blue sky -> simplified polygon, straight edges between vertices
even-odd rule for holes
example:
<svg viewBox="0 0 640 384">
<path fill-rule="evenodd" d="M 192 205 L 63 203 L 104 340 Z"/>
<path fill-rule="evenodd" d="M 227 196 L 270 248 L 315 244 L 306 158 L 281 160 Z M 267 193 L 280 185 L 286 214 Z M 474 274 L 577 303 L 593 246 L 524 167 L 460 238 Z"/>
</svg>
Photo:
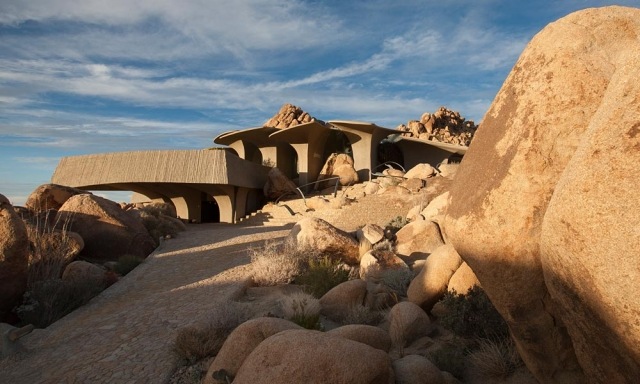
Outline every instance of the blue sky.
<svg viewBox="0 0 640 384">
<path fill-rule="evenodd" d="M 640 1 L 520 1 L 462 0 L 387 1 L 183 0 L 1 0 L 0 5 L 0 192 L 19 206 L 36 186 L 48 182 L 61 156 L 141 149 L 194 149 L 212 146 L 212 139 L 223 131 L 260 126 L 285 103 L 293 103 L 322 120 L 343 119 L 371 121 L 390 128 L 443 106 L 459 111 L 463 116 L 479 122 L 527 42 L 548 23 L 579 9 L 615 4 L 638 6 Z M 125 195 L 108 195 L 119 201 Z"/>
</svg>

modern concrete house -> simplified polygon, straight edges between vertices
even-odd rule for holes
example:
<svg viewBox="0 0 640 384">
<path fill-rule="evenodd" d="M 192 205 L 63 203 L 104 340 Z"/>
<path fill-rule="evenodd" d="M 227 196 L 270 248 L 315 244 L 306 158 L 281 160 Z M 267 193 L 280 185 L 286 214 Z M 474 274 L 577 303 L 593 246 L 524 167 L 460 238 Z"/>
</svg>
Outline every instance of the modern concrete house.
<svg viewBox="0 0 640 384">
<path fill-rule="evenodd" d="M 327 158 L 334 152 L 345 152 L 351 154 L 360 181 L 368 180 L 381 164 L 378 154 L 380 142 L 388 141 L 398 148 L 402 155 L 400 161 L 406 169 L 425 162 L 436 165 L 453 155 L 462 156 L 468 147 L 401 137 L 396 130 L 380 127 L 372 123 L 352 121 L 331 121 L 327 123 L 314 120 L 289 128 L 260 127 L 223 133 L 215 138 L 214 143 L 226 146 L 202 150 L 148 151 L 120 152 L 68 157 L 62 158 L 52 177 L 52 183 L 90 190 L 114 190 L 133 191 L 151 200 L 168 202 L 174 205 L 179 218 L 193 222 L 234 222 L 257 209 L 264 202 L 262 190 L 271 166 L 276 166 L 299 186 L 317 181 Z"/>
</svg>

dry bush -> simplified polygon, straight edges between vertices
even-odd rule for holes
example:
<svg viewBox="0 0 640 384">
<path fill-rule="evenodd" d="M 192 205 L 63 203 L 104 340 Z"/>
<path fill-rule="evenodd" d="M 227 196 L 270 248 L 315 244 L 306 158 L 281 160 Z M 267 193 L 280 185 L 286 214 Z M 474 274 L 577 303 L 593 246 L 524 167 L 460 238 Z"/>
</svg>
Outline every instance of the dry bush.
<svg viewBox="0 0 640 384">
<path fill-rule="evenodd" d="M 220 309 L 216 312 L 205 322 L 201 324 L 191 325 L 183 328 L 179 330 L 173 345 L 173 351 L 178 357 L 188 364 L 192 364 L 199 360 L 211 356 L 215 356 L 219 351 L 227 337 L 236 327 L 250 318 L 249 313 L 238 303 L 228 301 L 220 305 Z"/>
<path fill-rule="evenodd" d="M 281 301 L 281 305 L 283 312 L 285 318 L 307 329 L 321 329 L 320 318 L 320 311 L 321 309 L 319 300 L 307 293 L 299 292 L 287 296 Z"/>
<path fill-rule="evenodd" d="M 313 255 L 315 251 L 297 248 L 294 244 L 287 242 L 279 245 L 274 242 L 267 242 L 263 248 L 251 249 L 251 258 L 252 278 L 254 283 L 259 286 L 271 286 L 291 283 L 295 277 L 301 274 L 305 268 L 305 264 L 309 257 Z"/>
<path fill-rule="evenodd" d="M 409 285 L 415 276 L 414 272 L 409 269 L 410 268 L 391 268 L 383 270 L 379 272 L 379 278 L 380 282 L 392 290 L 400 296 L 407 297 L 407 290 Z"/>
<path fill-rule="evenodd" d="M 484 339 L 479 341 L 477 350 L 471 352 L 468 358 L 470 365 L 470 370 L 475 377 L 494 381 L 500 379 L 504 379 L 514 373 L 517 368 L 524 365 L 511 338 L 506 338 L 501 340 Z"/>
<path fill-rule="evenodd" d="M 363 305 L 359 304 L 350 308 L 346 316 L 342 320 L 342 324 L 347 325 L 352 324 L 377 325 L 384 319 L 384 315 L 379 311 L 373 310 Z"/>
<path fill-rule="evenodd" d="M 24 295 L 22 304 L 15 309 L 16 313 L 25 324 L 32 324 L 38 328 L 44 328 L 81 306 L 85 304 L 102 291 L 105 287 L 103 282 L 90 278 L 84 279 L 75 279 L 71 281 L 64 281 L 60 279 L 51 279 L 38 281 L 33 283 L 28 291 Z"/>
<path fill-rule="evenodd" d="M 364 237 L 363 236 L 360 240 L 359 245 L 359 253 L 358 253 L 361 259 L 363 257 L 362 256 L 374 248 L 372 244 L 369 240 Z"/>
<path fill-rule="evenodd" d="M 36 282 L 60 278 L 67 264 L 71 261 L 70 256 L 74 248 L 74 242 L 68 235 L 68 229 L 71 223 L 71 217 L 67 215 L 67 219 L 63 222 L 51 219 L 50 214 L 56 214 L 52 211 L 47 211 L 43 219 L 38 215 L 36 215 L 32 224 L 27 223 L 26 226 L 30 243 L 30 252 L 28 266 L 28 271 L 27 284 L 30 289 Z M 59 233 L 59 237 L 52 235 L 57 232 Z"/>
</svg>

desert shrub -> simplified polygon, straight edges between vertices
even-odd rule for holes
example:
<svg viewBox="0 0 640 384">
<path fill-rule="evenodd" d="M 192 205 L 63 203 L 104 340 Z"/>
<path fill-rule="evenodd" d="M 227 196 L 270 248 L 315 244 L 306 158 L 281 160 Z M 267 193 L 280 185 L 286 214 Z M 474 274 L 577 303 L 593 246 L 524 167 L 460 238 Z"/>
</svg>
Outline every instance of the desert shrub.
<svg viewBox="0 0 640 384">
<path fill-rule="evenodd" d="M 393 244 L 386 238 L 373 245 L 372 249 L 375 251 L 384 251 L 393 252 L 394 246 L 393 248 Z"/>
<path fill-rule="evenodd" d="M 389 222 L 385 227 L 385 230 L 391 232 L 392 234 L 396 234 L 399 230 L 409 223 L 409 221 L 406 217 L 402 216 L 397 216 Z"/>
<path fill-rule="evenodd" d="M 138 256 L 127 254 L 119 257 L 117 262 L 114 267 L 115 272 L 122 276 L 126 275 L 144 261 L 144 259 Z"/>
<path fill-rule="evenodd" d="M 511 338 L 505 338 L 500 340 L 484 339 L 479 341 L 477 349 L 470 353 L 468 358 L 470 370 L 476 378 L 480 378 L 491 381 L 495 381 L 500 379 L 504 379 L 513 374 L 516 369 L 524 364 L 523 363 Z"/>
<path fill-rule="evenodd" d="M 286 243 L 279 245 L 274 242 L 267 242 L 263 248 L 258 248 L 250 250 L 251 256 L 252 279 L 254 283 L 259 286 L 270 286 L 291 283 L 295 277 L 301 274 L 305 267 L 306 261 L 310 257 L 314 255 L 315 251 L 306 249 L 301 249 L 290 243 Z"/>
<path fill-rule="evenodd" d="M 220 305 L 218 310 L 205 322 L 185 327 L 179 330 L 173 345 L 173 352 L 181 359 L 183 363 L 192 364 L 199 360 L 211 356 L 215 356 L 219 351 L 227 337 L 236 327 L 250 318 L 248 312 L 238 303 L 229 301 Z"/>
<path fill-rule="evenodd" d="M 47 211 L 43 217 L 36 215 L 32 222 L 27 223 L 26 227 L 30 244 L 30 251 L 28 264 L 27 281 L 28 287 L 32 287 L 36 282 L 47 280 L 58 279 L 61 277 L 65 267 L 70 261 L 70 256 L 74 248 L 74 242 L 68 235 L 67 229 L 71 221 L 71 215 L 63 222 L 56 221 L 51 218 L 52 211 Z M 51 237 L 55 232 L 59 232 L 59 236 Z"/>
<path fill-rule="evenodd" d="M 428 353 L 427 358 L 442 371 L 447 371 L 459 379 L 463 378 L 465 372 L 465 368 L 467 360 L 467 350 L 463 343 L 449 342 L 441 347 Z"/>
<path fill-rule="evenodd" d="M 414 273 L 408 268 L 389 268 L 379 272 L 380 282 L 382 283 L 400 296 L 406 297 L 408 287 L 414 277 Z"/>
<path fill-rule="evenodd" d="M 348 312 L 345 317 L 341 321 L 343 325 L 356 324 L 372 325 L 375 326 L 379 324 L 384 318 L 382 312 L 370 309 L 370 308 L 360 304 L 357 304 L 350 308 Z"/>
<path fill-rule="evenodd" d="M 32 284 L 29 291 L 24 294 L 23 303 L 14 310 L 23 323 L 28 324 L 32 324 L 39 328 L 44 328 L 81 306 L 85 304 L 104 289 L 104 285 L 102 281 L 86 278 L 88 279 L 78 279 L 70 281 L 64 281 L 60 279 L 53 279 L 37 281 Z"/>
<path fill-rule="evenodd" d="M 485 339 L 490 338 L 501 339 L 508 336 L 508 328 L 506 323 L 497 311 L 482 288 L 476 285 L 469 290 L 467 294 L 458 294 L 455 292 L 447 292 L 442 300 L 445 309 L 445 313 L 440 319 L 440 324 L 460 336 L 468 338 L 478 338 Z"/>
<path fill-rule="evenodd" d="M 295 279 L 296 283 L 304 286 L 304 290 L 317 298 L 321 297 L 332 288 L 349 279 L 350 270 L 343 268 L 342 263 L 332 260 L 329 256 L 324 256 L 319 258 L 313 258 L 308 259 L 308 264 L 306 270 Z"/>
<path fill-rule="evenodd" d="M 362 237 L 359 242 L 359 253 L 360 258 L 365 254 L 374 248 L 372 244 L 369 240 L 364 237 Z"/>
<path fill-rule="evenodd" d="M 286 296 L 282 301 L 281 304 L 284 316 L 286 319 L 290 320 L 306 329 L 321 329 L 320 316 L 320 304 L 318 299 L 306 293 L 301 293 L 303 292 Z"/>
<path fill-rule="evenodd" d="M 180 220 L 163 214 L 161 209 L 155 207 L 150 205 L 140 210 L 139 214 L 144 226 L 157 245 L 159 244 L 159 239 L 168 236 L 176 236 L 180 231 L 184 231 L 186 228 Z"/>
</svg>

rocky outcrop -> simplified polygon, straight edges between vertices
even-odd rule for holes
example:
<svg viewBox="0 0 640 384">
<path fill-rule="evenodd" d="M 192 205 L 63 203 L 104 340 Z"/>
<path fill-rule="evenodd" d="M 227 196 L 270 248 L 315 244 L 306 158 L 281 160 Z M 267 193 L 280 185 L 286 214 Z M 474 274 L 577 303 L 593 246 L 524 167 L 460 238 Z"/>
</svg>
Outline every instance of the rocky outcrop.
<svg viewBox="0 0 640 384">
<path fill-rule="evenodd" d="M 369 325 L 359 324 L 349 324 L 351 325 L 346 325 L 330 330 L 325 334 L 332 336 L 345 338 L 369 345 L 374 348 L 389 352 L 391 345 L 391 340 L 389 334 L 381 328 Z"/>
<path fill-rule="evenodd" d="M 6 197 L 0 194 L 0 322 L 4 319 L 12 309 L 19 301 L 26 289 L 27 279 L 27 271 L 29 259 L 29 242 L 26 228 L 24 223 L 16 213 Z"/>
<path fill-rule="evenodd" d="M 468 265 L 467 263 L 463 262 L 451 277 L 447 286 L 447 291 L 456 293 L 461 294 L 467 294 L 470 289 L 476 285 L 481 286 L 480 282 L 475 274 Z"/>
<path fill-rule="evenodd" d="M 359 256 L 358 243 L 354 237 L 323 220 L 318 218 L 306 217 L 295 224 L 288 236 L 288 240 L 302 248 L 309 247 L 318 250 L 323 253 L 328 254 L 333 258 L 344 262 L 348 264 L 355 265 L 359 264 Z"/>
<path fill-rule="evenodd" d="M 84 261 L 75 261 L 67 265 L 62 275 L 62 281 L 88 282 L 92 282 L 96 285 L 103 285 L 105 278 L 105 270 L 94 264 Z"/>
<path fill-rule="evenodd" d="M 446 237 L 476 274 L 489 297 L 508 324 L 521 356 L 538 381 L 549 383 L 608 382 L 632 383 L 640 376 L 640 301 L 636 300 L 640 277 L 638 262 L 640 210 L 640 178 L 635 177 L 640 158 L 640 85 L 636 80 L 640 75 L 640 9 L 608 7 L 577 12 L 545 27 L 527 46 L 493 102 L 455 177 L 444 227 Z"/>
<path fill-rule="evenodd" d="M 412 120 L 405 124 L 399 125 L 396 129 L 403 132 L 402 135 L 408 137 L 413 137 L 425 140 L 444 142 L 464 146 L 469 146 L 478 127 L 472 120 L 467 120 L 458 112 L 450 110 L 444 107 L 440 107 L 435 113 L 424 113 L 419 120 Z"/>
<path fill-rule="evenodd" d="M 86 244 L 80 255 L 88 259 L 103 261 L 116 260 L 120 257 L 127 254 L 144 258 L 148 256 L 155 248 L 155 243 L 137 215 L 123 211 L 117 203 L 94 195 L 83 194 L 71 197 L 58 211 L 59 223 L 68 223 L 68 229 L 79 234 Z"/>
<path fill-rule="evenodd" d="M 356 341 L 328 335 L 318 331 L 302 330 L 288 330 L 270 337 L 263 342 L 249 355 L 240 368 L 233 382 L 237 384 L 272 383 L 343 383 L 366 384 L 389 384 L 394 382 L 391 359 L 384 351 Z"/>
<path fill-rule="evenodd" d="M 33 212 L 40 212 L 50 210 L 59 210 L 65 202 L 71 197 L 80 194 L 91 194 L 90 192 L 75 188 L 54 184 L 43 184 L 38 187 L 30 194 L 25 203 L 25 206 Z"/>
<path fill-rule="evenodd" d="M 439 226 L 435 222 L 421 220 L 417 220 L 406 225 L 396 233 L 396 253 L 406 261 L 410 265 L 415 262 L 424 260 L 431 253 L 444 244 Z"/>
<path fill-rule="evenodd" d="M 426 336 L 432 331 L 432 326 L 429 317 L 420 307 L 413 303 L 407 301 L 399 303 L 392 307 L 389 313 L 389 331 L 392 341 L 396 346 L 401 347 L 410 344 L 417 339 L 421 337 Z"/>
<path fill-rule="evenodd" d="M 291 104 L 284 104 L 278 112 L 271 118 L 262 125 L 266 127 L 272 127 L 284 129 L 292 127 L 301 124 L 310 122 L 316 120 L 316 119 L 311 116 L 300 108 Z"/>
<path fill-rule="evenodd" d="M 445 379 L 441 371 L 433 363 L 423 356 L 417 355 L 407 355 L 393 362 L 396 384 L 420 384 L 424 383 L 435 384 L 445 384 Z"/>
<path fill-rule="evenodd" d="M 429 312 L 435 303 L 440 300 L 447 290 L 448 285 L 451 278 L 460 266 L 462 262 L 461 258 L 451 245 L 443 245 L 437 249 L 427 257 L 424 265 L 419 274 L 413 279 L 408 288 L 407 293 L 408 299 L 412 302 L 422 307 L 425 311 Z"/>
<path fill-rule="evenodd" d="M 322 183 L 320 181 L 331 178 L 339 177 L 339 185 L 344 186 L 354 184 L 358 182 L 358 176 L 354 166 L 354 161 L 352 157 L 346 154 L 333 153 L 327 159 L 319 175 L 318 179 L 319 183 L 316 184 L 317 189 L 323 189 L 335 185 L 335 180 L 333 180 Z"/>
<path fill-rule="evenodd" d="M 283 173 L 277 167 L 273 167 L 268 173 L 267 180 L 263 189 L 264 195 L 269 199 L 273 200 L 277 199 L 283 195 L 287 193 L 295 193 L 297 186 Z"/>
<path fill-rule="evenodd" d="M 218 380 L 214 379 L 213 373 L 222 370 L 226 371 L 231 377 L 235 376 L 247 357 L 251 354 L 256 347 L 266 339 L 273 335 L 286 330 L 297 329 L 301 329 L 301 327 L 290 321 L 278 318 L 266 317 L 261 317 L 246 322 L 240 325 L 228 336 L 216 357 L 209 367 L 207 374 L 203 382 L 205 384 L 226 384 L 226 381 Z"/>
</svg>

